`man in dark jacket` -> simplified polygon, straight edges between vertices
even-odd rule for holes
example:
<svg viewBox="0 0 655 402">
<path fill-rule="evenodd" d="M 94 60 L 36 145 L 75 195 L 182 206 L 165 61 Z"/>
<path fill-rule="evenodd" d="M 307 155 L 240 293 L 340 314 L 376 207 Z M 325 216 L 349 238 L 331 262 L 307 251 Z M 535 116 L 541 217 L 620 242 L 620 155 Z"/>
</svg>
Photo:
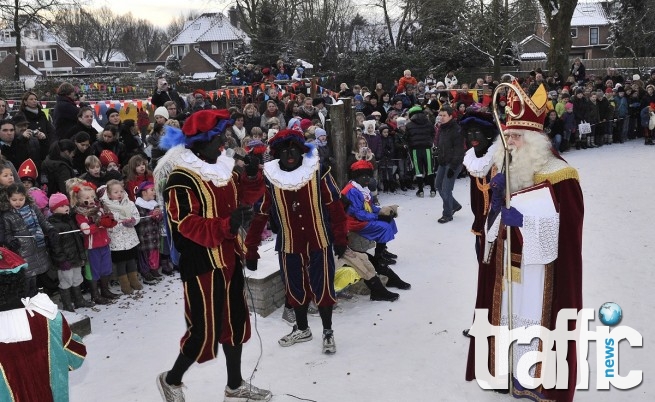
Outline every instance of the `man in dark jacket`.
<svg viewBox="0 0 655 402">
<path fill-rule="evenodd" d="M 444 223 L 452 221 L 454 212 L 456 212 L 462 208 L 452 194 L 455 182 L 462 168 L 464 153 L 464 139 L 462 135 L 457 121 L 453 119 L 453 109 L 444 105 L 439 112 L 440 125 L 438 141 L 438 157 L 439 165 L 436 177 L 436 185 L 443 202 L 443 211 L 442 216 L 437 222 Z"/>
<path fill-rule="evenodd" d="M 423 197 L 423 187 L 426 182 L 431 186 L 430 197 L 436 197 L 435 176 L 432 164 L 432 150 L 434 134 L 434 128 L 421 107 L 417 105 L 409 109 L 408 113 L 410 120 L 406 126 L 406 139 L 415 173 L 415 176 L 418 187 L 416 194 L 419 197 Z"/>
<path fill-rule="evenodd" d="M 180 96 L 176 90 L 170 88 L 168 81 L 165 77 L 159 77 L 157 80 L 157 85 L 153 92 L 151 101 L 153 105 L 157 107 L 164 106 L 164 103 L 168 101 L 174 101 L 177 106 L 178 113 L 185 109 L 185 103 Z"/>
</svg>

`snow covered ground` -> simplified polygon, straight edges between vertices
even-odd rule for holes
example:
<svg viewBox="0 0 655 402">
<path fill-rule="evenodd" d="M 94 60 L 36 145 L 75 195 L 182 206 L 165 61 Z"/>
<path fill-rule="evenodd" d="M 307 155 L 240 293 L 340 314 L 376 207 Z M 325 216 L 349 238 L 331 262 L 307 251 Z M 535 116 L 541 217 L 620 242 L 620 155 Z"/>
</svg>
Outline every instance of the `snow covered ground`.
<svg viewBox="0 0 655 402">
<path fill-rule="evenodd" d="M 441 211 L 441 198 L 416 198 L 412 192 L 381 196 L 382 204 L 401 204 L 398 237 L 389 246 L 399 257 L 395 271 L 413 286 L 411 290 L 402 292 L 398 302 L 372 302 L 361 295 L 358 301 L 341 302 L 342 312 L 333 317 L 338 353 L 332 356 L 322 355 L 320 349 L 320 318 L 309 317 L 315 340 L 288 348 L 281 348 L 276 341 L 291 330 L 281 319 L 281 309 L 266 318 L 252 316 L 253 337 L 244 347 L 243 376 L 249 378 L 261 354 L 253 384 L 272 390 L 276 402 L 306 400 L 325 402 L 343 401 L 503 401 L 511 398 L 481 390 L 478 385 L 464 380 L 468 341 L 460 332 L 471 324 L 475 298 L 477 270 L 470 227 L 472 220 L 468 197 L 468 180 L 459 179 L 455 187 L 455 196 L 464 207 L 449 224 L 437 224 Z M 597 310 L 603 302 L 615 301 L 623 308 L 624 316 L 622 323 L 642 332 L 644 348 L 631 348 L 623 341 L 620 347 L 620 375 L 626 375 L 629 370 L 644 370 L 644 384 L 632 390 L 577 391 L 575 401 L 655 401 L 655 355 L 653 341 L 655 309 L 653 299 L 655 247 L 653 237 L 655 188 L 652 175 L 655 157 L 655 147 L 645 147 L 640 139 L 624 144 L 564 154 L 570 164 L 579 169 L 585 200 L 584 245 L 584 306 Z M 91 312 L 93 333 L 85 338 L 88 356 L 83 366 L 71 374 L 71 402 L 133 401 L 152 402 L 161 400 L 155 384 L 155 375 L 170 368 L 179 351 L 179 340 L 184 331 L 181 284 L 177 276 L 145 288 L 141 297 L 122 297 L 118 304 Z M 222 401 L 226 377 L 222 356 L 216 360 L 192 367 L 185 377 L 187 402 Z M 260 266 L 262 273 L 276 269 L 276 258 L 270 249 L 264 253 Z M 595 345 L 590 345 L 589 357 L 591 388 L 595 388 Z M 261 336 L 261 347 L 255 331 L 255 326 Z M 601 325 L 598 319 L 589 326 Z"/>
</svg>

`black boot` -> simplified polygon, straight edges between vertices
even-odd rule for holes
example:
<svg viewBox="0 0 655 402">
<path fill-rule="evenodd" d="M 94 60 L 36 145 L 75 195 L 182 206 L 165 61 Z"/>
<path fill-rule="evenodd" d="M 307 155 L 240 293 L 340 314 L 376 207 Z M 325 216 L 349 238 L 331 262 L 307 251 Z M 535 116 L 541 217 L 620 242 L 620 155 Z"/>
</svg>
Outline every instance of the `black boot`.
<svg viewBox="0 0 655 402">
<path fill-rule="evenodd" d="M 71 288 L 75 308 L 82 308 L 93 307 L 94 305 L 93 301 L 88 301 L 83 297 L 80 286 L 76 286 Z"/>
<path fill-rule="evenodd" d="M 108 299 L 102 296 L 99 291 L 98 282 L 94 280 L 91 280 L 90 282 L 92 301 L 99 305 L 108 305 L 113 303 L 113 300 Z"/>
<path fill-rule="evenodd" d="M 71 312 L 75 312 L 75 310 L 72 301 L 70 288 L 66 289 L 61 289 L 60 287 L 59 292 L 60 296 L 63 306 L 63 310 Z"/>
<path fill-rule="evenodd" d="M 423 187 L 423 179 L 422 177 L 418 177 L 416 178 L 417 188 L 416 196 L 421 198 L 424 196 Z"/>
<path fill-rule="evenodd" d="M 370 300 L 375 301 L 389 301 L 393 302 L 399 298 L 399 295 L 386 289 L 378 276 L 375 276 L 369 280 L 364 281 L 367 286 L 371 292 L 370 296 Z"/>
<path fill-rule="evenodd" d="M 385 248 L 383 252 L 383 255 L 388 258 L 390 258 L 395 260 L 399 257 L 396 254 L 389 252 L 387 247 L 385 245 Z"/>
<path fill-rule="evenodd" d="M 396 264 L 396 260 L 388 255 L 385 255 L 386 245 L 386 243 L 377 243 L 376 245 L 375 252 L 375 256 L 376 258 L 381 264 L 392 265 Z"/>
<path fill-rule="evenodd" d="M 412 287 L 410 284 L 403 281 L 388 265 L 380 263 L 377 258 L 367 253 L 369 260 L 373 265 L 376 271 L 379 275 L 383 275 L 388 278 L 387 287 L 394 287 L 403 290 L 408 290 Z"/>
</svg>

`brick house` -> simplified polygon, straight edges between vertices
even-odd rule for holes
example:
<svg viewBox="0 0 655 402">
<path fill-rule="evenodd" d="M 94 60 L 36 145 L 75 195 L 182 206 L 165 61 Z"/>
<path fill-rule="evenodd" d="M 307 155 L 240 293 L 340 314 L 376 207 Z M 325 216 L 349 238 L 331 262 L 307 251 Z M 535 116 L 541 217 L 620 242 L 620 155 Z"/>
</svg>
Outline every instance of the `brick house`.
<svg viewBox="0 0 655 402">
<path fill-rule="evenodd" d="M 180 61 L 183 74 L 189 75 L 200 74 L 205 75 L 218 72 L 222 69 L 221 64 L 225 59 L 226 55 L 231 52 L 241 44 L 249 44 L 250 39 L 246 33 L 237 26 L 233 25 L 227 17 L 221 13 L 206 13 L 192 20 L 186 21 L 183 30 L 176 35 L 156 60 L 164 62 L 169 55 L 175 55 Z"/>
<path fill-rule="evenodd" d="M 89 63 L 83 58 L 84 49 L 77 47 L 71 47 L 43 26 L 36 24 L 22 31 L 22 46 L 20 51 L 21 75 L 30 76 L 51 75 L 72 73 L 75 68 L 88 67 Z M 13 79 L 14 73 L 14 55 L 16 44 L 16 37 L 14 31 L 10 29 L 2 29 L 0 33 L 0 76 Z"/>
</svg>

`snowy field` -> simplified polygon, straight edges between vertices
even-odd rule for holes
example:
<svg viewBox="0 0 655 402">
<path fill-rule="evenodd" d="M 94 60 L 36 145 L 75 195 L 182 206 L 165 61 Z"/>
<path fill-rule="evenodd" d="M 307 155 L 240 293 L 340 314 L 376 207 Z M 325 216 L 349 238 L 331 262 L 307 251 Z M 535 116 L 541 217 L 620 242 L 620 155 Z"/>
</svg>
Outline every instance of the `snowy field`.
<svg viewBox="0 0 655 402">
<path fill-rule="evenodd" d="M 441 213 L 440 197 L 419 199 L 410 192 L 393 195 L 381 194 L 381 204 L 400 204 L 399 235 L 388 247 L 400 257 L 393 269 L 413 287 L 394 302 L 372 302 L 362 295 L 357 301 L 340 302 L 343 311 L 333 317 L 337 354 L 332 356 L 321 355 L 321 326 L 319 317 L 309 317 L 315 340 L 288 348 L 281 348 L 276 341 L 291 330 L 281 319 L 281 308 L 266 318 L 252 316 L 253 337 L 244 347 L 242 370 L 244 378 L 250 378 L 261 354 L 253 384 L 272 390 L 274 402 L 309 400 L 322 402 L 417 401 L 509 401 L 510 397 L 481 390 L 477 383 L 464 381 L 468 341 L 460 332 L 471 324 L 475 299 L 477 274 L 469 204 L 469 179 L 459 179 L 453 194 L 464 207 L 449 224 L 437 224 Z M 605 302 L 614 301 L 624 309 L 623 325 L 631 326 L 644 336 L 644 348 L 630 348 L 624 340 L 620 347 L 620 375 L 626 375 L 629 370 L 644 370 L 644 383 L 633 390 L 577 391 L 575 401 L 655 401 L 655 353 L 653 348 L 655 305 L 653 301 L 655 247 L 653 243 L 655 147 L 645 147 L 640 139 L 626 143 L 564 154 L 570 164 L 579 170 L 585 199 L 583 297 L 585 307 L 597 309 Z M 88 356 L 83 366 L 71 374 L 71 402 L 118 401 L 156 402 L 161 400 L 155 382 L 156 375 L 170 368 L 178 353 L 179 341 L 184 331 L 182 288 L 178 278 L 174 277 L 145 288 L 140 297 L 123 297 L 111 307 L 99 306 L 91 312 L 93 333 L 85 338 Z M 186 400 L 192 402 L 222 401 L 226 377 L 222 355 L 216 360 L 192 367 L 184 377 Z M 276 270 L 277 259 L 270 246 L 265 246 L 256 276 Z M 592 343 L 589 354 L 591 389 L 595 388 L 596 365 L 595 347 Z M 255 329 L 261 334 L 261 347 Z M 600 324 L 597 318 L 590 328 Z"/>
</svg>

